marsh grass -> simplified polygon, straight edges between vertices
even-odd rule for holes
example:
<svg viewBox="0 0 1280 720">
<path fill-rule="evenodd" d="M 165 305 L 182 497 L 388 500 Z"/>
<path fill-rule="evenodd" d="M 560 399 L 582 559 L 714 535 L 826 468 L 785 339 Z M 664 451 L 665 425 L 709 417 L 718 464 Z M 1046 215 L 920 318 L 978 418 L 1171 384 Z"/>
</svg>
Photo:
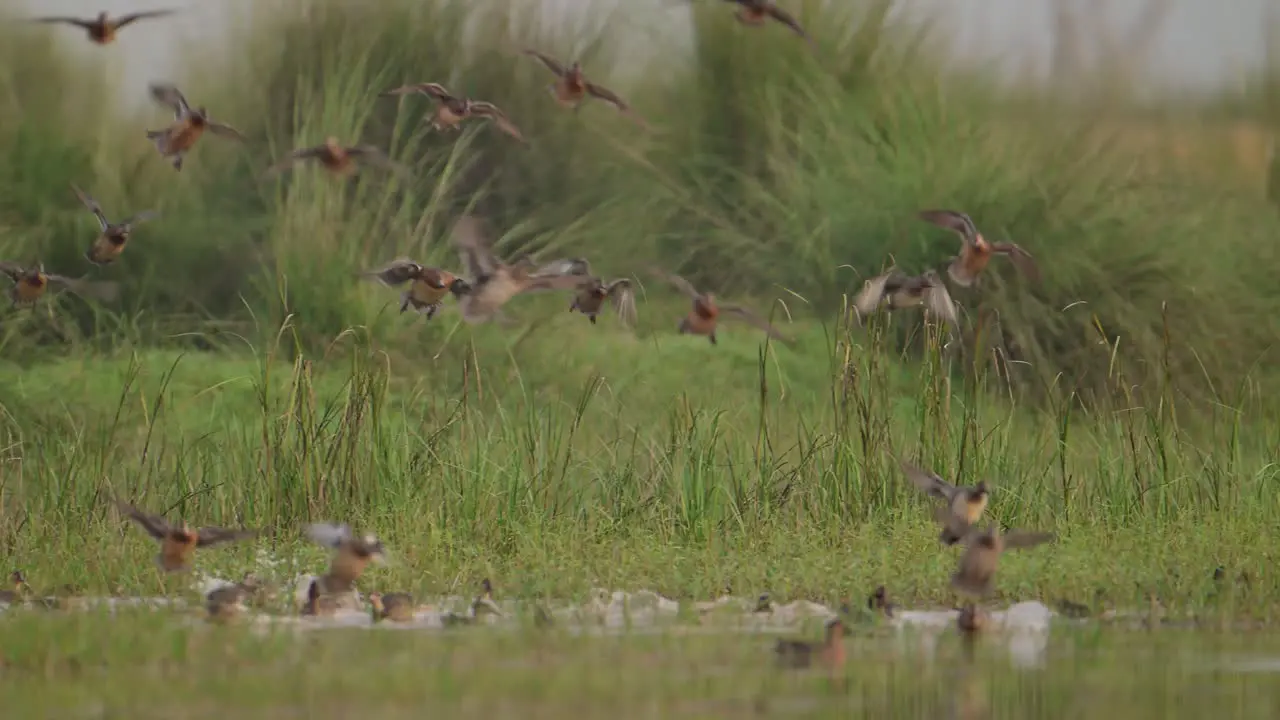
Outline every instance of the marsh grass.
<svg viewBox="0 0 1280 720">
<path fill-rule="evenodd" d="M 155 207 L 164 219 L 140 228 L 121 262 L 96 274 L 125 283 L 124 301 L 106 309 L 66 295 L 0 322 L 0 557 L 43 591 L 69 582 L 84 592 L 196 597 L 187 580 L 157 577 L 153 542 L 108 509 L 111 494 L 193 523 L 266 527 L 262 540 L 201 553 L 200 572 L 230 579 L 251 568 L 280 584 L 324 567 L 325 553 L 300 539 L 300 525 L 327 518 L 379 533 L 395 561 L 362 577 L 360 589 L 462 594 L 490 576 L 503 597 L 581 599 L 592 587 L 654 589 L 678 599 L 757 594 L 855 604 L 880 582 L 903 604 L 950 606 L 954 552 L 939 550 L 925 499 L 903 482 L 895 457 L 995 487 L 990 513 L 1002 526 L 1055 530 L 1058 543 L 1003 559 L 996 602 L 1069 600 L 1125 609 L 1158 599 L 1174 617 L 1271 622 L 1277 587 L 1272 555 L 1280 418 L 1271 399 L 1276 217 L 1254 148 L 1270 148 L 1275 71 L 1206 110 L 1137 116 L 1113 89 L 1084 116 L 1025 88 L 1002 89 L 979 71 L 952 69 L 929 27 L 898 25 L 889 2 L 796 4 L 818 53 L 774 26 L 752 33 L 711 2 L 693 8 L 687 62 L 640 9 L 586 12 L 554 25 L 531 3 L 385 0 L 378 8 L 316 1 L 245 14 L 230 57 L 195 48 L 173 82 L 251 138 L 246 148 L 209 139 L 175 175 L 141 138 L 164 117 L 152 108 L 111 113 L 112 63 L 83 68 L 41 31 L 12 22 L 0 28 L 0 254 L 76 276 L 93 227 L 67 185 L 85 186 L 115 216 Z M 513 634 L 293 633 L 186 627 L 182 610 L 114 615 L 6 613 L 0 619 L 0 696 L 18 717 L 129 710 L 132 716 L 208 717 L 239 702 L 237 717 L 417 716 L 432 702 L 458 715 L 741 715 L 755 712 L 935 716 L 971 695 L 1014 717 L 1124 710 L 1134 718 L 1233 709 L 1247 718 L 1266 697 L 1246 675 L 1196 681 L 1188 656 L 1275 651 L 1269 635 L 1056 632 L 1048 673 L 1012 673 L 991 657 L 975 667 L 976 687 L 955 687 L 945 655 L 938 663 L 859 637 L 849 690 L 837 693 L 819 677 L 775 677 L 760 638 L 676 636 L 605 638 Z M 745 326 L 726 327 L 717 346 L 672 332 L 687 303 L 641 272 L 640 327 L 626 333 L 609 313 L 592 327 L 560 297 L 531 296 L 511 305 L 517 327 L 465 326 L 450 308 L 431 321 L 395 311 L 396 293 L 351 276 L 400 254 L 453 268 L 446 229 L 466 209 L 494 219 L 500 254 L 588 255 L 597 271 L 616 277 L 658 264 L 718 293 L 745 299 L 796 336 L 793 344 L 765 343 Z M 913 273 L 954 253 L 955 240 L 911 217 L 925 205 L 966 208 L 991 237 L 1024 243 L 1046 268 L 1046 284 L 1033 288 L 998 264 L 981 291 L 959 293 L 969 331 L 955 339 L 907 312 L 856 323 L 848 304 L 864 278 L 892 263 Z M 533 141 L 526 149 L 484 125 L 444 137 L 422 129 L 427 100 L 377 98 L 393 85 L 430 80 L 501 106 Z M 372 171 L 338 182 L 304 166 L 273 180 L 260 175 L 271 159 L 329 136 L 378 145 L 416 170 L 411 183 Z M 544 92 L 550 76 L 520 48 L 584 59 L 589 74 L 624 94 L 657 128 L 645 135 L 604 104 L 563 113 Z"/>
<path fill-rule="evenodd" d="M 923 363 L 898 359 L 882 344 L 896 336 L 897 316 L 839 328 L 825 364 L 783 346 L 758 346 L 750 332 L 728 333 L 714 349 L 702 339 L 675 336 L 647 341 L 638 352 L 562 356 L 555 369 L 537 362 L 567 341 L 625 347 L 637 339 L 560 311 L 506 354 L 492 336 L 472 335 L 462 361 L 398 357 L 357 328 L 340 336 L 322 357 L 298 352 L 287 326 L 253 351 L 135 353 L 4 370 L 0 447 L 8 447 L 0 528 L 5 555 L 48 588 L 62 584 L 172 593 L 150 567 L 152 542 L 106 509 L 111 493 L 198 523 L 265 526 L 269 536 L 255 544 L 204 553 L 204 569 L 229 578 L 261 562 L 260 551 L 287 565 L 265 572 L 319 571 L 323 553 L 305 547 L 298 530 L 306 521 L 333 519 L 377 531 L 397 553 L 398 563 L 373 572 L 369 584 L 435 592 L 494 575 L 515 594 L 576 596 L 595 584 L 656 588 L 677 597 L 715 597 L 726 587 L 837 601 L 887 581 L 906 602 L 945 603 L 952 555 L 938 551 L 925 500 L 903 481 L 895 456 L 971 483 L 981 476 L 994 482 L 993 517 L 1004 526 L 1053 529 L 1062 537 L 1054 549 L 1007 558 L 1000 598 L 1088 599 L 1101 590 L 1112 604 L 1125 605 L 1154 594 L 1179 612 L 1215 607 L 1228 614 L 1267 618 L 1274 587 L 1260 534 L 1275 503 L 1274 433 L 1242 421 L 1266 405 L 1246 387 L 1191 416 L 1173 407 L 1173 385 L 1134 390 L 1122 364 L 1113 368 L 1119 405 L 1089 405 L 1062 389 L 1047 407 L 997 399 L 983 362 L 958 382 L 950 364 L 973 361 L 944 346 L 945 335 L 926 325 Z M 1252 574 L 1247 600 L 1224 611 L 1212 575 L 1218 565 Z M 697 358 L 708 380 L 691 383 L 672 359 Z M 818 348 L 828 339 L 809 336 L 799 342 Z"/>
</svg>

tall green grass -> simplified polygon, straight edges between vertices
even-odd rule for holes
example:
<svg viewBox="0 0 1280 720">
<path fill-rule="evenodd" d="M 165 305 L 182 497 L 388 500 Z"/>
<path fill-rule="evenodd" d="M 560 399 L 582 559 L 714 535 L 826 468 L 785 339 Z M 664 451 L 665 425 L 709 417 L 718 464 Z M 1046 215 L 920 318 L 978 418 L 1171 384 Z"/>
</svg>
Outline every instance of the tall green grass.
<svg viewBox="0 0 1280 720">
<path fill-rule="evenodd" d="M 319 1 L 245 16 L 227 57 L 194 50 L 187 70 L 167 79 L 251 138 L 246 147 L 208 137 L 176 175 L 142 138 L 165 115 L 113 107 L 110 78 L 64 59 L 42 30 L 8 23 L 0 47 L 0 254 L 77 276 L 93 226 L 67 185 L 85 186 L 115 217 L 153 206 L 165 217 L 140 228 L 120 263 L 93 273 L 125 282 L 123 302 L 104 308 L 65 296 L 0 324 L 3 473 L 0 542 L 5 557 L 37 559 L 94 582 L 147 581 L 137 560 L 151 550 L 102 511 L 108 492 L 207 521 L 270 524 L 276 544 L 292 542 L 289 526 L 326 516 L 376 528 L 413 553 L 410 565 L 454 576 L 496 564 L 536 585 L 581 585 L 590 575 L 653 580 L 691 591 L 774 578 L 823 592 L 899 571 L 909 593 L 936 598 L 942 565 L 918 494 L 902 485 L 892 457 L 916 460 L 954 478 L 993 477 L 1001 523 L 1058 528 L 1067 546 L 1048 585 L 1058 593 L 1096 584 L 1159 586 L 1186 600 L 1217 563 L 1261 563 L 1258 537 L 1275 508 L 1276 407 L 1269 401 L 1276 293 L 1268 275 L 1279 221 L 1266 196 L 1130 146 L 1123 107 L 1105 106 L 1115 125 L 1078 115 L 1043 94 L 1002 91 L 977 71 L 954 71 L 927 28 L 893 25 L 889 3 L 797 3 L 800 20 L 815 31 L 815 53 L 780 28 L 744 29 L 714 2 L 693 8 L 690 52 L 667 46 L 655 19 L 637 7 L 550 23 L 534 8 L 497 1 L 387 1 L 375 8 Z M 761 345 L 751 330 L 727 330 L 718 347 L 673 332 L 686 303 L 641 273 L 641 324 L 634 335 L 566 313 L 565 298 L 522 297 L 511 306 L 522 327 L 464 326 L 448 311 L 430 322 L 394 312 L 395 293 L 353 280 L 352 272 L 401 254 L 456 268 L 446 230 L 467 209 L 494 219 L 502 254 L 584 255 L 609 276 L 660 264 L 720 293 L 749 299 L 798 336 L 794 346 Z M 848 323 L 847 298 L 888 261 L 913 272 L 946 261 L 959 241 L 913 218 L 917 209 L 944 206 L 966 209 L 993 239 L 1013 238 L 1036 254 L 1047 280 L 1034 288 L 997 262 L 981 289 L 955 293 L 966 309 L 966 340 L 949 345 L 909 313 L 862 328 Z M 270 159 L 328 136 L 380 145 L 418 172 L 411 183 L 369 171 L 348 183 L 303 167 L 277 180 L 260 176 Z M 393 85 L 429 80 L 499 104 L 532 140 L 527 148 L 483 125 L 449 136 L 425 131 L 426 100 L 378 98 Z M 521 47 L 584 59 L 589 74 L 623 94 L 656 128 L 649 135 L 600 102 L 571 114 L 546 95 L 549 76 Z M 1017 569 L 1044 565 L 1012 559 L 1013 590 L 1046 587 Z M 636 41 L 658 51 L 632 58 L 620 49 Z"/>
<path fill-rule="evenodd" d="M 1240 418 L 1274 413 L 1264 399 L 1246 392 L 1232 405 L 1196 404 L 1201 415 L 1187 424 L 1166 393 L 1133 398 L 1104 412 L 1083 415 L 1067 393 L 1040 409 L 995 400 L 982 379 L 957 381 L 937 338 L 925 339 L 925 362 L 905 374 L 883 345 L 886 327 L 839 334 L 828 366 L 762 353 L 754 365 L 703 345 L 706 381 L 686 385 L 662 363 L 699 354 L 691 342 L 654 350 L 639 369 L 632 358 L 565 356 L 554 372 L 480 354 L 418 372 L 415 362 L 375 348 L 363 331 L 344 335 L 324 360 L 290 356 L 287 333 L 249 357 L 200 352 L 105 357 L 2 372 L 0 446 L 8 448 L 0 520 L 0 554 L 44 574 L 92 585 L 150 585 L 150 542 L 107 511 L 111 494 L 202 522 L 267 526 L 266 548 L 294 557 L 300 523 L 329 517 L 376 530 L 409 559 L 391 573 L 403 583 L 497 572 L 510 584 L 540 592 L 582 591 L 591 579 L 630 585 L 649 581 L 676 593 L 708 594 L 722 581 L 741 588 L 782 582 L 827 598 L 888 577 L 903 596 L 936 601 L 943 594 L 947 558 L 938 553 L 924 498 L 903 481 L 895 456 L 969 482 L 986 477 L 997 487 L 992 514 L 1004 526 L 1052 528 L 1063 538 L 1051 559 L 1010 560 L 1006 590 L 1015 596 L 1080 597 L 1104 587 L 1117 601 L 1156 591 L 1168 603 L 1197 605 L 1207 597 L 1213 566 L 1258 568 L 1267 544 L 1256 542 L 1277 502 L 1275 418 L 1250 428 Z M 203 562 L 228 571 L 256 549 L 207 554 Z M 554 352 L 564 335 L 531 337 L 530 356 Z M 565 315 L 560 326 L 578 342 L 594 329 Z M 724 349 L 748 350 L 748 340 L 731 337 Z M 1132 386 L 1117 367 L 1116 395 Z"/>
</svg>

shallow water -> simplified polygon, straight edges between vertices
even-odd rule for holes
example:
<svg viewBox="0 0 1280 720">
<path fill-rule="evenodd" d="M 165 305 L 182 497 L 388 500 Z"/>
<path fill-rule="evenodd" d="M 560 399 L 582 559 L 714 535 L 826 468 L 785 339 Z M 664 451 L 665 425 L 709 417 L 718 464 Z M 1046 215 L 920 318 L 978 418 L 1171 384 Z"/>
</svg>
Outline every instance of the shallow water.
<svg viewBox="0 0 1280 720">
<path fill-rule="evenodd" d="M 91 607 L 110 609 L 112 622 L 97 622 L 95 614 L 9 609 L 0 614 L 0 696 L 14 697 L 22 717 L 339 718 L 375 713 L 385 718 L 414 718 L 442 712 L 449 717 L 609 717 L 957 717 L 1275 717 L 1280 708 L 1280 634 L 1199 629 L 1134 630 L 1131 623 L 1068 619 L 1036 601 L 991 608 L 989 629 L 970 653 L 957 635 L 954 610 L 901 610 L 893 617 L 852 620 L 845 667 L 792 672 L 777 667 L 772 646 L 780 635 L 818 639 L 835 609 L 805 601 L 774 605 L 770 612 L 756 612 L 757 598 L 731 597 L 683 604 L 649 591 L 595 590 L 585 603 L 550 603 L 554 630 L 531 633 L 531 606 L 498 595 L 503 616 L 485 616 L 473 627 L 445 628 L 448 614 L 468 615 L 471 597 L 425 597 L 410 623 L 373 622 L 362 599 L 330 618 L 304 618 L 291 611 L 310 576 L 287 583 L 277 611 L 250 609 L 233 628 L 207 624 L 202 602 L 156 598 L 97 598 Z M 212 590 L 219 581 L 196 577 L 193 589 Z"/>
</svg>

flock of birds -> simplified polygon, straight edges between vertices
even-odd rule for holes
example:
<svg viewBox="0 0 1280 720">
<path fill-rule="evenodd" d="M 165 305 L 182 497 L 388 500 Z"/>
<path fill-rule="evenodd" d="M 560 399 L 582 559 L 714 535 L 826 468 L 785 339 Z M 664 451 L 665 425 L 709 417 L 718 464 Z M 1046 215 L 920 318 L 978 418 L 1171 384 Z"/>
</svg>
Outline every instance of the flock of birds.
<svg viewBox="0 0 1280 720">
<path fill-rule="evenodd" d="M 400 313 L 412 309 L 432 318 L 452 295 L 466 323 L 477 323 L 500 317 L 502 308 L 515 296 L 532 291 L 556 290 L 572 292 L 570 310 L 585 314 L 593 325 L 608 300 L 624 325 L 634 324 L 637 309 L 631 279 L 607 280 L 593 273 L 586 258 L 569 258 L 538 266 L 528 255 L 509 263 L 494 255 L 488 223 L 475 215 L 463 215 L 453 225 L 452 238 L 465 272 L 460 274 L 405 258 L 356 274 L 402 290 Z M 966 545 L 950 584 L 959 593 L 979 598 L 989 596 L 1001 553 L 1052 541 L 1050 533 L 1000 532 L 995 526 L 977 527 L 989 498 L 986 484 L 960 488 L 921 468 L 901 463 L 908 480 L 941 503 L 936 515 L 943 545 Z M 384 560 L 384 545 L 372 534 L 359 535 L 342 525 L 314 524 L 306 529 L 310 539 L 334 551 L 328 571 L 310 582 L 301 615 L 328 615 L 355 596 L 355 584 L 369 564 Z M 937 269 L 911 275 L 892 269 L 867 281 L 853 303 L 860 318 L 882 310 L 921 308 L 929 316 L 958 326 L 956 306 Z M 925 210 L 919 217 L 962 237 L 960 253 L 947 261 L 947 274 L 955 285 L 973 287 L 994 255 L 1008 256 L 1033 281 L 1040 276 L 1032 256 L 1016 244 L 987 241 L 966 214 L 950 210 Z M 171 84 L 151 84 L 151 98 L 175 113 L 167 127 L 145 132 L 159 154 L 180 172 L 187 154 L 205 132 L 242 141 L 246 138 L 231 126 L 212 119 L 204 107 L 192 107 L 180 90 Z M 156 563 L 166 572 L 189 570 L 195 549 L 257 537 L 258 531 L 174 524 L 117 499 L 117 508 L 162 544 Z M 678 276 L 654 268 L 653 272 L 690 298 L 693 307 L 679 324 L 679 332 L 704 336 L 714 345 L 720 319 L 741 319 L 783 342 L 790 340 L 749 307 L 723 304 Z M 439 83 L 429 82 L 389 89 L 384 96 L 426 95 L 437 103 L 430 122 L 438 130 L 456 129 L 469 118 L 487 119 L 519 141 L 525 140 L 519 129 L 494 103 L 455 96 Z M 41 263 L 28 268 L 6 261 L 0 268 L 14 282 L 10 295 L 15 306 L 30 306 L 52 285 L 86 296 L 108 301 L 117 296 L 116 284 L 47 273 Z M 371 145 L 344 146 L 331 136 L 323 145 L 298 149 L 266 170 L 277 173 L 302 160 L 315 160 L 335 174 L 351 174 L 357 162 L 378 165 L 404 175 L 408 170 Z M 549 89 L 561 104 L 576 109 L 589 97 L 605 100 L 645 125 L 618 94 L 587 79 L 577 61 L 567 66 L 543 52 L 526 50 L 557 77 Z M 74 194 L 99 222 L 99 232 L 84 255 L 95 266 L 105 266 L 120 258 L 136 225 L 158 216 L 150 210 L 113 223 L 90 195 L 73 185 Z M 845 623 L 838 616 L 828 624 L 825 642 L 778 641 L 777 657 L 788 666 L 843 663 Z M 110 44 L 121 29 L 137 21 L 172 14 L 170 9 L 110 17 L 105 12 L 90 20 L 62 17 L 38 18 L 41 22 L 68 23 L 85 29 L 93 43 Z M 241 582 L 211 591 L 206 597 L 209 617 L 220 620 L 236 616 L 262 585 L 250 573 Z M 775 20 L 807 39 L 803 27 L 770 0 L 727 0 L 738 5 L 738 20 L 754 27 Z M 415 603 L 409 593 L 369 594 L 374 620 L 402 621 L 411 618 Z M 486 579 L 469 616 L 457 616 L 458 622 L 471 622 L 482 613 L 500 614 Z M 959 613 L 958 626 L 969 637 L 983 627 L 985 615 L 972 601 Z M 11 576 L 15 589 L 0 598 L 13 602 L 30 591 L 20 570 Z M 869 608 L 892 614 L 883 586 L 868 599 Z"/>
<path fill-rule="evenodd" d="M 1052 533 L 1021 531 L 1001 532 L 996 524 L 979 525 L 989 500 L 989 487 L 982 481 L 971 487 L 954 485 L 932 472 L 902 461 L 902 470 L 911 484 L 938 502 L 933 518 L 942 528 L 938 539 L 945 547 L 963 543 L 965 547 L 950 581 L 951 589 L 967 598 L 955 621 L 971 652 L 973 639 L 987 627 L 988 615 L 975 602 L 992 595 L 1001 554 L 1010 550 L 1033 547 L 1056 539 Z M 298 609 L 301 616 L 324 617 L 361 606 L 356 584 L 369 565 L 386 562 L 387 549 L 373 533 L 356 533 L 344 524 L 313 523 L 304 530 L 309 540 L 333 551 L 327 571 L 308 580 L 305 603 Z M 185 522 L 171 523 L 161 515 L 147 513 L 130 503 L 114 499 L 119 514 L 135 523 L 161 545 L 154 562 L 165 574 L 191 571 L 196 550 L 259 537 L 261 530 L 208 527 L 193 528 Z M 851 612 L 847 606 L 826 624 L 824 641 L 816 642 L 780 638 L 775 647 L 776 658 L 785 667 L 802 668 L 820 664 L 834 670 L 845 663 L 844 637 L 849 632 L 845 619 Z M 213 622 L 224 623 L 243 615 L 247 604 L 264 592 L 264 584 L 252 573 L 246 573 L 241 581 L 216 588 L 205 595 L 206 616 Z M 418 607 L 410 592 L 373 593 L 367 595 L 372 621 L 411 622 Z M 492 584 L 485 578 L 468 614 L 450 613 L 441 617 L 444 626 L 471 625 L 487 615 L 505 616 L 492 597 Z M 0 592 L 0 603 L 17 604 L 34 596 L 21 570 L 11 574 L 12 590 Z M 896 609 L 882 585 L 867 598 L 867 609 L 892 618 Z M 37 603 L 51 609 L 76 608 L 78 599 L 68 589 L 60 595 L 35 599 Z M 549 612 L 539 604 L 534 610 L 534 625 L 545 627 L 555 624 Z M 773 612 L 768 593 L 760 596 L 755 612 Z M 700 611 L 712 610 L 718 603 L 707 603 Z"/>
<path fill-rule="evenodd" d="M 509 264 L 494 255 L 488 224 L 480 217 L 465 215 L 457 220 L 451 234 L 466 276 L 401 257 L 378 269 L 358 274 L 394 287 L 404 287 L 399 311 L 414 310 L 432 318 L 452 294 L 468 324 L 498 318 L 505 303 L 521 293 L 551 290 L 572 292 L 570 310 L 585 314 L 593 324 L 609 300 L 623 324 L 632 325 L 637 314 L 632 280 L 623 278 L 607 281 L 591 272 L 589 261 L 574 257 L 539 266 L 526 255 Z M 930 269 L 914 276 L 892 268 L 866 282 L 852 303 L 860 320 L 878 311 L 920 307 L 926 315 L 958 328 L 957 306 L 937 270 Z M 192 107 L 182 92 L 172 84 L 154 82 L 149 88 L 152 99 L 174 113 L 169 126 L 145 132 L 158 153 L 180 172 L 186 157 L 205 132 L 243 142 L 246 138 L 231 125 L 212 119 L 204 106 Z M 995 255 L 1007 256 L 1035 282 L 1040 276 L 1032 256 L 1017 244 L 987 241 L 967 214 L 951 210 L 922 210 L 920 218 L 961 236 L 960 253 L 948 261 L 947 273 L 956 286 L 971 287 Z M 66 289 L 81 296 L 111 303 L 120 294 L 117 283 L 45 272 L 43 263 L 0 262 L 0 271 L 13 282 L 9 295 L 15 307 L 30 307 L 51 287 Z M 718 303 L 712 293 L 700 291 L 682 277 L 654 268 L 653 273 L 687 296 L 693 306 L 679 324 L 679 332 L 705 336 L 714 345 L 720 319 L 741 320 L 786 343 L 791 340 L 751 308 Z M 519 129 L 494 103 L 456 96 L 439 83 L 427 82 L 390 89 L 383 96 L 426 95 L 437 104 L 429 122 L 437 130 L 455 130 L 471 118 L 487 119 L 518 140 L 525 140 Z M 410 171 L 372 145 L 345 146 L 332 136 L 319 146 L 299 148 L 266 169 L 266 174 L 276 174 L 303 160 L 314 160 L 336 175 L 353 174 L 358 164 L 376 165 L 403 176 Z M 587 78 L 577 60 L 568 65 L 536 49 L 524 50 L 556 76 L 548 89 L 561 105 L 577 110 L 587 98 L 603 99 L 644 126 L 648 124 L 615 92 Z M 136 226 L 158 216 L 151 210 L 113 223 L 94 198 L 73 184 L 74 194 L 98 221 L 99 231 L 84 256 L 97 267 L 107 266 L 121 257 Z M 69 24 L 84 29 L 91 41 L 103 45 L 113 42 L 121 29 L 138 21 L 172 15 L 174 10 L 156 10 L 111 17 L 104 11 L 95 18 L 37 17 L 36 22 Z M 802 38 L 809 39 L 801 25 L 772 0 L 726 0 L 737 5 L 737 20 L 753 28 L 772 20 L 786 26 Z"/>
</svg>

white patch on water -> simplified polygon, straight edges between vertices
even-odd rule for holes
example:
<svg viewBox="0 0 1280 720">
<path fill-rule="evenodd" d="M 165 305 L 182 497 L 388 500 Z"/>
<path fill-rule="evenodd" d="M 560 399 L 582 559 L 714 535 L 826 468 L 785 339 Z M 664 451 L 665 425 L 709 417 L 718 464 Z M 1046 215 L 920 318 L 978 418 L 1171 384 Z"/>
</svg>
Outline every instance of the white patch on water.
<svg viewBox="0 0 1280 720">
<path fill-rule="evenodd" d="M 1280 657 L 1271 656 L 1267 657 L 1233 658 L 1218 659 L 1199 668 L 1200 672 L 1210 672 L 1214 673 L 1229 672 L 1244 674 L 1269 673 L 1280 673 Z"/>
<path fill-rule="evenodd" d="M 989 611 L 988 616 L 988 629 L 984 635 L 1006 642 L 1012 664 L 1026 668 L 1041 667 L 1044 662 L 1051 619 L 1057 614 L 1039 601 L 1029 601 L 1015 604 L 1002 611 Z M 905 611 L 899 610 L 889 622 L 901 631 L 911 630 L 919 644 L 920 651 L 927 656 L 933 656 L 941 634 L 954 628 L 958 614 L 957 610 L 927 611 Z"/>
</svg>

